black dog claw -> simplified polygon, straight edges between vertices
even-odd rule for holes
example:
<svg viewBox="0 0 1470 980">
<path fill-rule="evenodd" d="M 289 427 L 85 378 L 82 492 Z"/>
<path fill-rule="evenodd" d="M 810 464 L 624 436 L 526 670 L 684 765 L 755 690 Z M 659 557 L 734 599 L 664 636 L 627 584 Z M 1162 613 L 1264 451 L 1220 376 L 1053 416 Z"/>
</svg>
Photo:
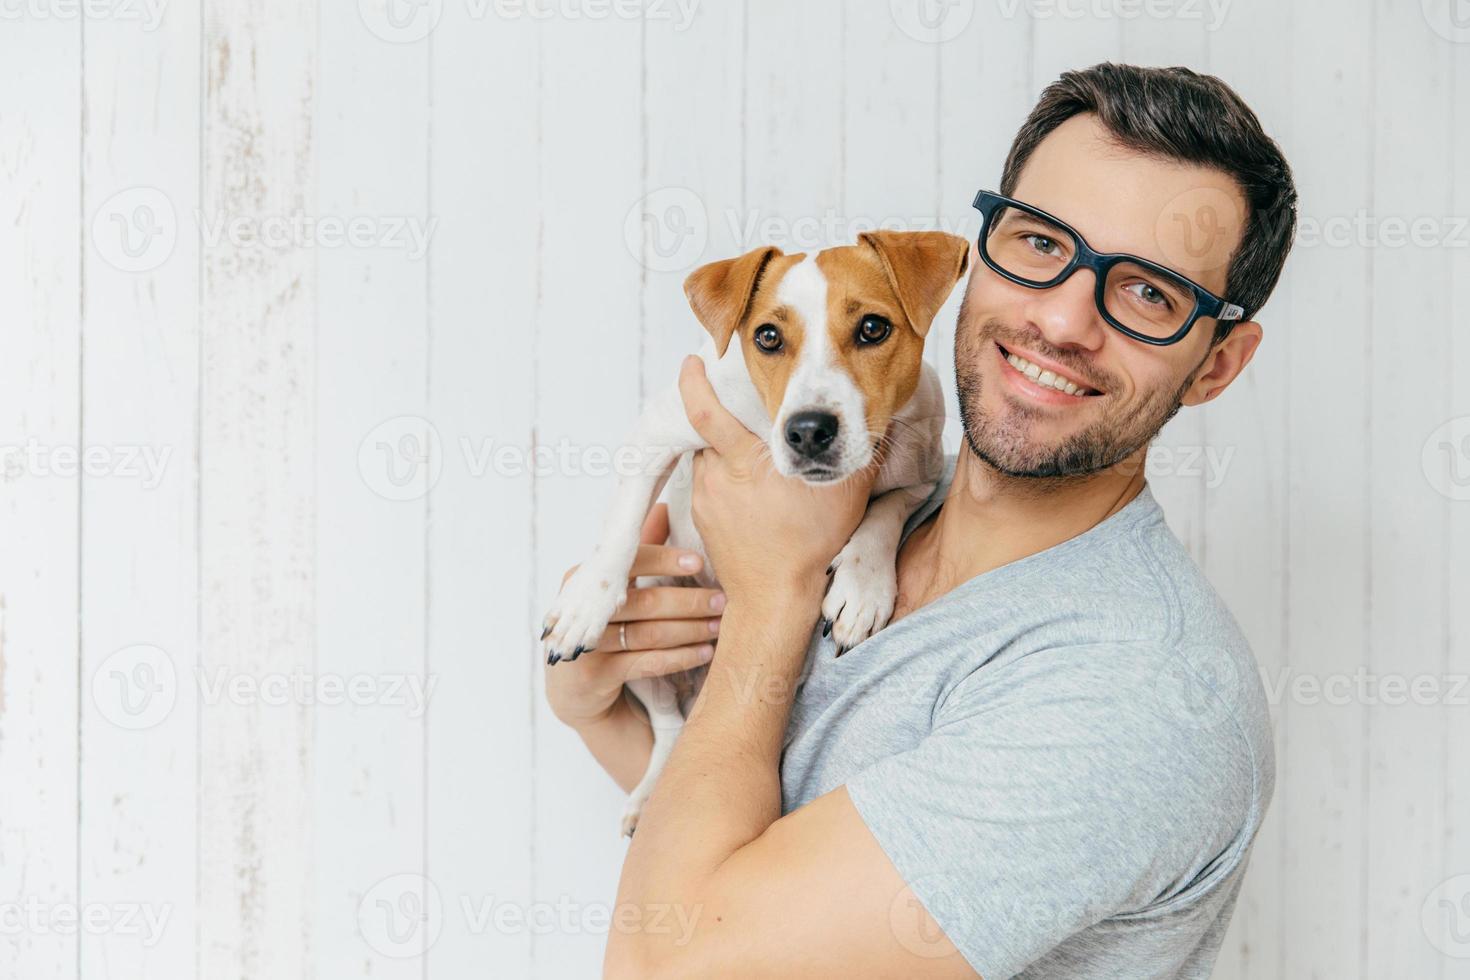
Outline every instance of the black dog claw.
<svg viewBox="0 0 1470 980">
<path fill-rule="evenodd" d="M 830 636 L 831 630 L 833 625 L 832 621 L 824 618 L 822 621 L 822 635 L 824 638 Z"/>
</svg>

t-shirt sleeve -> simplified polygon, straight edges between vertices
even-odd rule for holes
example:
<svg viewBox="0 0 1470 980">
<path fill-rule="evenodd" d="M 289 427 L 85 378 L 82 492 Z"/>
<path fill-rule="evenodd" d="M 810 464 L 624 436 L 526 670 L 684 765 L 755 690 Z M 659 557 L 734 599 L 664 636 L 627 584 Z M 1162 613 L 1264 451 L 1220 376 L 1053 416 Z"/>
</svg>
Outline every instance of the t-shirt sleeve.
<svg viewBox="0 0 1470 980">
<path fill-rule="evenodd" d="M 865 823 L 918 899 L 984 980 L 1010 977 L 1072 935 L 1110 917 L 1171 908 L 1220 879 L 1247 842 L 1240 841 L 1252 801 L 1252 770 L 1233 716 L 1189 701 L 1195 695 L 1177 682 L 1190 668 L 1178 652 L 1127 646 L 1085 646 L 1031 654 L 1006 667 L 978 672 L 958 683 L 936 708 L 931 731 L 914 748 L 875 763 L 848 781 L 848 793 Z"/>
</svg>

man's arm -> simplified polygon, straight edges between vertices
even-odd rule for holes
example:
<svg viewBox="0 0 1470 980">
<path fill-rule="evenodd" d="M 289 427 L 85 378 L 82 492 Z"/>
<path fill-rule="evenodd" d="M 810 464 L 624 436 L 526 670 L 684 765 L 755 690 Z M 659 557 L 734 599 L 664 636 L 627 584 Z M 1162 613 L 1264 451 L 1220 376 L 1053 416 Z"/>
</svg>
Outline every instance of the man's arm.
<svg viewBox="0 0 1470 980">
<path fill-rule="evenodd" d="M 822 596 L 822 569 L 857 522 L 866 495 L 851 487 L 818 492 L 789 485 L 763 467 L 759 443 L 720 407 L 696 367 L 686 366 L 681 382 L 692 421 L 715 450 L 696 465 L 696 519 L 730 600 L 721 629 L 720 653 L 643 816 L 625 862 L 605 966 L 612 977 L 808 975 L 812 976 L 895 975 L 918 977 L 974 976 L 973 972 L 910 892 L 841 788 L 782 818 L 778 760 L 793 693 Z M 699 500 L 719 499 L 719 513 L 701 513 Z M 752 521 L 766 525 L 767 537 L 751 542 Z M 793 549 L 768 561 L 774 541 Z"/>
<path fill-rule="evenodd" d="M 780 818 L 779 754 L 793 688 L 820 595 L 782 606 L 746 611 L 732 604 L 725 620 L 725 637 L 702 694 L 647 807 L 625 863 L 617 908 L 625 927 L 611 932 L 606 964 L 609 977 L 832 976 L 974 977 L 972 970 L 906 885 L 865 825 L 842 787 Z M 739 648 L 741 656 L 726 658 L 725 651 Z"/>
</svg>

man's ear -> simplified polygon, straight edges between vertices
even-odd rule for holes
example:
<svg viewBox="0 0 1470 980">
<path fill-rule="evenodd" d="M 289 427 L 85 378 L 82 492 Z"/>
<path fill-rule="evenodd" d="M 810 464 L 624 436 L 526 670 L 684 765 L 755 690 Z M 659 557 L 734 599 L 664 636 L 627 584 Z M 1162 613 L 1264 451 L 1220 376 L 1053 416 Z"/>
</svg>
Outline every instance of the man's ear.
<svg viewBox="0 0 1470 980">
<path fill-rule="evenodd" d="M 926 335 L 934 317 L 968 267 L 970 246 L 968 240 L 948 233 L 931 231 L 909 232 L 879 230 L 860 234 L 859 240 L 876 251 L 906 316 L 920 338 Z"/>
<path fill-rule="evenodd" d="M 761 273 L 770 259 L 783 253 L 777 248 L 767 245 L 732 259 L 722 260 L 701 266 L 685 279 L 684 290 L 692 310 L 714 340 L 718 357 L 723 356 L 733 334 L 745 316 Z"/>
<path fill-rule="evenodd" d="M 1212 400 L 1233 382 L 1251 360 L 1263 337 L 1262 327 L 1257 321 L 1243 321 L 1235 325 L 1225 339 L 1211 349 L 1205 358 L 1194 381 L 1181 400 L 1182 405 L 1193 406 Z"/>
</svg>

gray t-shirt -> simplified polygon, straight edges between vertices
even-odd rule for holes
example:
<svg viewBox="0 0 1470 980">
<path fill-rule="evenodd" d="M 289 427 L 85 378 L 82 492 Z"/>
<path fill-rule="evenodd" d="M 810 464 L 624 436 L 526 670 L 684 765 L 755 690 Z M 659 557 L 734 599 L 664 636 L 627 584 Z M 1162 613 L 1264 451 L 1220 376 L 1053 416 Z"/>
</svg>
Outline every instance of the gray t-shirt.
<svg viewBox="0 0 1470 980">
<path fill-rule="evenodd" d="M 1233 909 L 1252 841 L 1273 791 L 1275 756 L 1258 668 L 1239 627 L 1165 521 L 1147 486 L 1133 501 L 1092 529 L 1066 542 L 971 579 L 836 659 L 830 639 L 818 645 L 794 704 L 781 765 L 785 813 L 845 784 L 862 819 L 919 900 L 983 980 L 1008 978 L 1207 978 Z M 937 509 L 953 475 L 952 458 L 940 487 L 910 521 L 905 535 Z"/>
</svg>

